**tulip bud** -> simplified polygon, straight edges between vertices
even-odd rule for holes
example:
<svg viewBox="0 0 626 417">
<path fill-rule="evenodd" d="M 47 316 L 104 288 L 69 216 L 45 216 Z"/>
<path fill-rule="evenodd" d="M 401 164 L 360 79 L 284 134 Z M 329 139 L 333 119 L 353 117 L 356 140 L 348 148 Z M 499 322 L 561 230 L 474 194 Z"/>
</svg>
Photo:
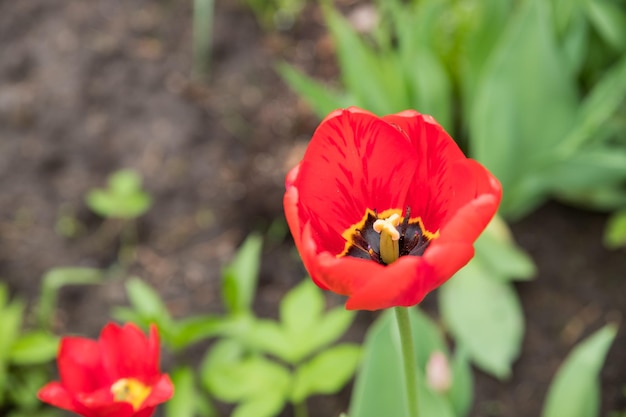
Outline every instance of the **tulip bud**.
<svg viewBox="0 0 626 417">
<path fill-rule="evenodd" d="M 428 386 L 434 391 L 438 393 L 446 393 L 451 388 L 452 382 L 452 376 L 448 360 L 444 353 L 436 351 L 431 354 L 426 366 L 426 378 Z"/>
</svg>

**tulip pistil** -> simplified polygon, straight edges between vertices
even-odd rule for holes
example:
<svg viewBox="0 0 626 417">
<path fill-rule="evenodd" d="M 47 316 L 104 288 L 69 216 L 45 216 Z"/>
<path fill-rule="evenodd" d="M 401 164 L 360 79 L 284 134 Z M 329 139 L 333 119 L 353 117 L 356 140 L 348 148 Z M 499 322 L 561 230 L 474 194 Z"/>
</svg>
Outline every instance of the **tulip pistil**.
<svg viewBox="0 0 626 417">
<path fill-rule="evenodd" d="M 111 393 L 113 394 L 115 402 L 127 402 L 131 404 L 134 410 L 138 410 L 149 395 L 151 391 L 151 387 L 147 386 L 136 379 L 132 378 L 124 378 L 115 382 L 111 387 Z"/>
<path fill-rule="evenodd" d="M 399 245 L 400 233 L 397 229 L 397 227 L 402 221 L 401 217 L 396 212 L 386 219 L 379 219 L 374 222 L 373 229 L 380 234 L 380 245 L 379 254 L 382 260 L 385 264 L 389 264 L 397 260 L 399 256 Z"/>
</svg>

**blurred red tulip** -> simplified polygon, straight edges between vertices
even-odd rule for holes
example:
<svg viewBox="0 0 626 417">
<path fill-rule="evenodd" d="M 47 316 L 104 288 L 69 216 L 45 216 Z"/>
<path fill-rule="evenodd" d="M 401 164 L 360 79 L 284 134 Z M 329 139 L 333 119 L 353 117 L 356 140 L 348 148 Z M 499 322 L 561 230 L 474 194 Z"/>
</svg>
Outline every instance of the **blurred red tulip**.
<svg viewBox="0 0 626 417">
<path fill-rule="evenodd" d="M 158 404 L 165 402 L 173 396 L 173 386 L 168 376 L 159 372 L 159 341 L 156 327 L 151 325 L 149 338 L 145 336 L 138 327 L 129 323 L 122 327 L 110 322 L 103 329 L 97 341 L 79 337 L 66 337 L 61 340 L 57 361 L 61 381 L 49 383 L 39 391 L 38 396 L 40 400 L 62 409 L 68 410 L 85 417 L 150 417 Z"/>
</svg>

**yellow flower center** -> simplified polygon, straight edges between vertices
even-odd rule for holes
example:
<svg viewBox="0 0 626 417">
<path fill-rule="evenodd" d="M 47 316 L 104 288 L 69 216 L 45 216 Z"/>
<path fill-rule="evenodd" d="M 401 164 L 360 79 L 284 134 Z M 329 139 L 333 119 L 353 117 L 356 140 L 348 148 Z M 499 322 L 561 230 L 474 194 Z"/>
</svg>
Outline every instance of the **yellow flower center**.
<svg viewBox="0 0 626 417">
<path fill-rule="evenodd" d="M 397 229 L 403 219 L 396 212 L 389 217 L 385 219 L 379 219 L 374 222 L 373 229 L 380 234 L 380 256 L 385 264 L 390 264 L 398 259 L 399 255 L 399 245 L 400 233 Z"/>
<path fill-rule="evenodd" d="M 110 388 L 116 402 L 126 402 L 130 403 L 135 411 L 137 411 L 151 392 L 152 388 L 133 378 L 124 378 L 115 382 Z"/>
</svg>

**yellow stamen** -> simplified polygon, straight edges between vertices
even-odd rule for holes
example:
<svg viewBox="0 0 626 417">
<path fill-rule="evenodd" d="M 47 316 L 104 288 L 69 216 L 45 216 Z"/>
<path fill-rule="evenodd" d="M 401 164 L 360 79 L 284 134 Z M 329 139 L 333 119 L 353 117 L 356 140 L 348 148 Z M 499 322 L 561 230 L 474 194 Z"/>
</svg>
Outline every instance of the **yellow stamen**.
<svg viewBox="0 0 626 417">
<path fill-rule="evenodd" d="M 110 388 L 116 402 L 127 402 L 131 404 L 134 410 L 138 410 L 150 393 L 152 389 L 136 379 L 132 378 L 124 378 L 115 382 Z"/>
<path fill-rule="evenodd" d="M 399 256 L 399 242 L 400 234 L 396 227 L 401 223 L 401 216 L 395 213 L 386 219 L 379 219 L 374 222 L 373 227 L 376 232 L 380 234 L 380 255 L 383 262 L 388 265 L 397 260 Z"/>
</svg>

